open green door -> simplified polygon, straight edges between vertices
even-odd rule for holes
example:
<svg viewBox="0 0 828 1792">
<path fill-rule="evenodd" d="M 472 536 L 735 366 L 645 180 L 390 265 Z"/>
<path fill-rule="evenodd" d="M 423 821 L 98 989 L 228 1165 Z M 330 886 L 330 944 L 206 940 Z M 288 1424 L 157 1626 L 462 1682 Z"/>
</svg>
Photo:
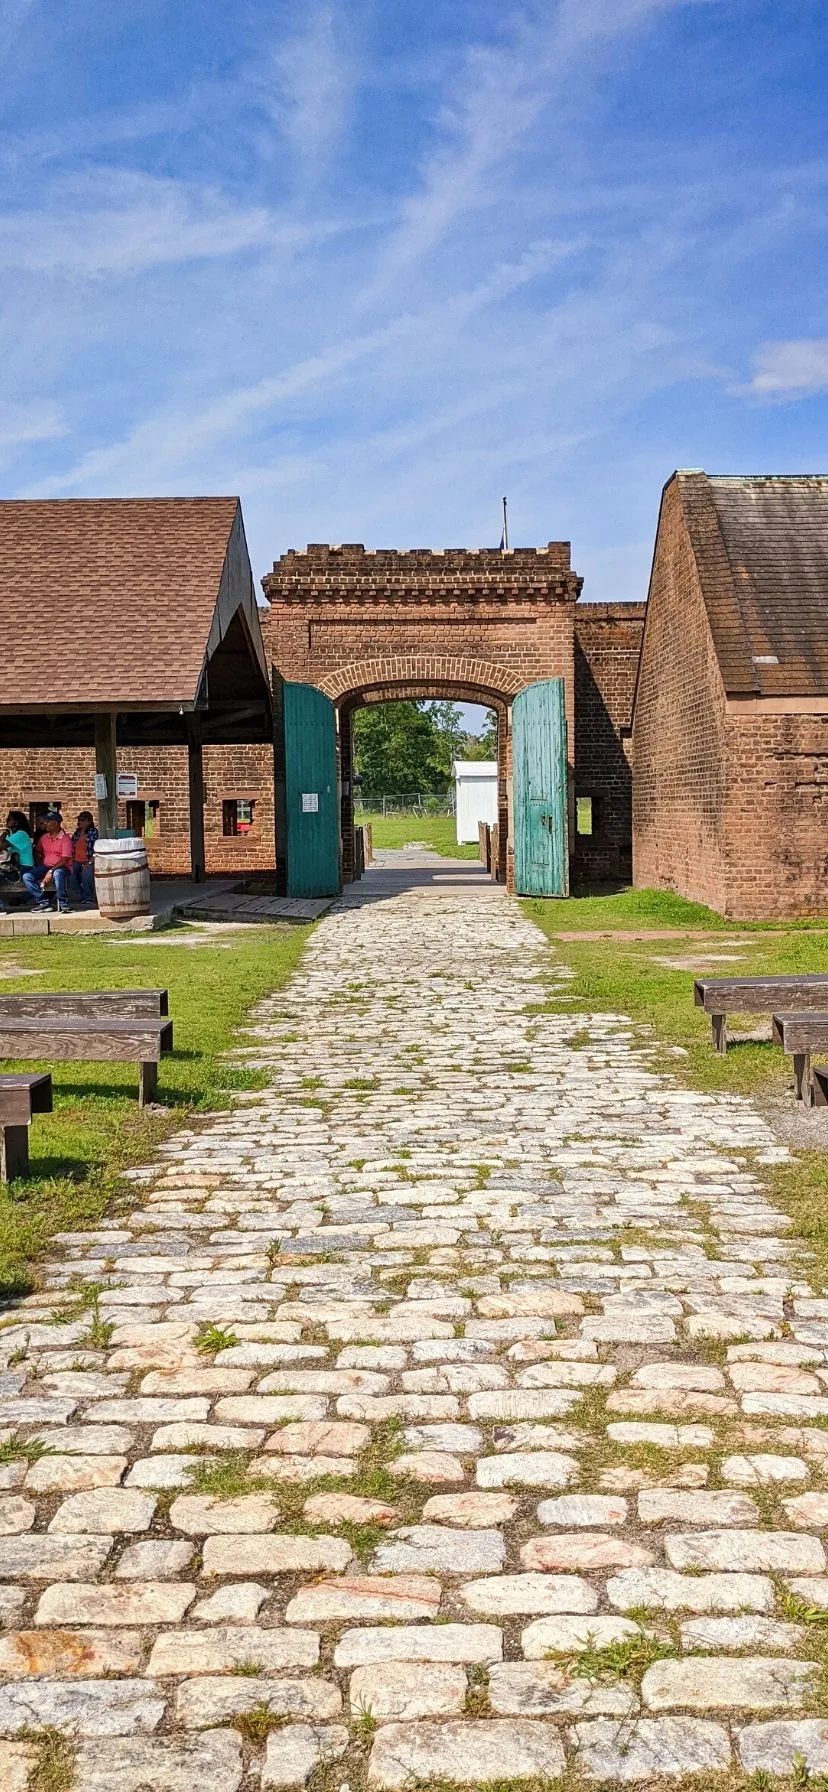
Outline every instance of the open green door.
<svg viewBox="0 0 828 1792">
<path fill-rule="evenodd" d="M 515 886 L 518 895 L 567 896 L 569 887 L 567 743 L 563 678 L 534 683 L 517 694 L 512 710 L 514 859 Z"/>
<path fill-rule="evenodd" d="M 292 897 L 319 897 L 339 894 L 340 885 L 339 804 L 335 713 L 329 698 L 315 687 L 286 681 L 282 688 L 285 780 L 286 894 Z"/>
</svg>

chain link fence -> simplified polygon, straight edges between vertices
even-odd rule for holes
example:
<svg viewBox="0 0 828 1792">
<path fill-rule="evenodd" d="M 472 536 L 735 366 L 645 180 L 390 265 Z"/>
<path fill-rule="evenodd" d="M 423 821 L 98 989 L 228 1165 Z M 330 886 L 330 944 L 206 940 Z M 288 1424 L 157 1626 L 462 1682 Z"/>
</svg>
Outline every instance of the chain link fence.
<svg viewBox="0 0 828 1792">
<path fill-rule="evenodd" d="M 438 816 L 448 817 L 455 815 L 455 793 L 452 789 L 444 794 L 418 793 L 381 796 L 355 795 L 354 804 L 354 818 L 357 823 L 375 816 L 417 816 L 421 817 Z"/>
</svg>

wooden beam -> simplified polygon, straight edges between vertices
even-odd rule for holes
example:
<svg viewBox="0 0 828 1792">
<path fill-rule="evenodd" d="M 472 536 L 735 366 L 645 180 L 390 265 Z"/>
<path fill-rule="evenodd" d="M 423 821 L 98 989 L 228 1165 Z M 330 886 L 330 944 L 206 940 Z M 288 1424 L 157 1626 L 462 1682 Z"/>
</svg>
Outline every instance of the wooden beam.
<svg viewBox="0 0 828 1792">
<path fill-rule="evenodd" d="M 197 717 L 187 716 L 188 753 L 189 827 L 190 841 L 191 873 L 193 881 L 198 883 L 203 880 L 205 873 L 203 756 L 200 721 Z"/>
<path fill-rule="evenodd" d="M 114 838 L 117 830 L 116 765 L 116 729 L 117 717 L 114 712 L 95 715 L 95 747 L 96 775 L 104 778 L 106 782 L 106 794 L 97 798 L 98 830 L 102 838 Z"/>
</svg>

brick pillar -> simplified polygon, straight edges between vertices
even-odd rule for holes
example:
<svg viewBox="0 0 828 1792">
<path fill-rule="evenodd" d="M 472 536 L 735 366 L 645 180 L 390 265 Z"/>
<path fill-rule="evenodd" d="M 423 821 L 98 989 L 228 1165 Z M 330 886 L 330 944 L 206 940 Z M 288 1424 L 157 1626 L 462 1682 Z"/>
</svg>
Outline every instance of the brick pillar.
<svg viewBox="0 0 828 1792">
<path fill-rule="evenodd" d="M 341 845 L 341 870 L 343 885 L 355 880 L 354 849 L 353 753 L 352 711 L 343 708 L 339 712 L 338 719 Z"/>
</svg>

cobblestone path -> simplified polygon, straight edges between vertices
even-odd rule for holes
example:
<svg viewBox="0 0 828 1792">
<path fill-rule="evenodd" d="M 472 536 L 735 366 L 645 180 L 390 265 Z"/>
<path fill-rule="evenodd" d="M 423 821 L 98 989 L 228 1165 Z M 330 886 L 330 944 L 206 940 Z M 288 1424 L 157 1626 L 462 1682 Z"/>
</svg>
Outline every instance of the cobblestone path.
<svg viewBox="0 0 828 1792">
<path fill-rule="evenodd" d="M 91 1234 L 63 1236 L 41 1293 L 0 1332 L 0 1435 L 49 1445 L 0 1461 L 0 1786 L 20 1792 L 64 1729 L 75 1776 L 34 1782 L 92 1792 L 235 1792 L 278 1787 L 544 1786 L 568 1767 L 587 1781 L 620 1782 L 721 1771 L 788 1773 L 796 1756 L 828 1772 L 828 1723 L 821 1718 L 817 1613 L 828 1608 L 823 1528 L 828 1521 L 828 1308 L 787 1265 L 786 1223 L 763 1195 L 763 1167 L 787 1154 L 744 1100 L 690 1093 L 665 1074 L 622 1016 L 535 1012 L 552 984 L 566 996 L 567 969 L 499 889 L 446 880 L 373 902 L 371 880 L 320 925 L 293 983 L 261 1007 L 241 1049 L 272 1073 L 272 1086 L 172 1141 L 158 1164 L 135 1174 L 136 1210 Z"/>
</svg>

